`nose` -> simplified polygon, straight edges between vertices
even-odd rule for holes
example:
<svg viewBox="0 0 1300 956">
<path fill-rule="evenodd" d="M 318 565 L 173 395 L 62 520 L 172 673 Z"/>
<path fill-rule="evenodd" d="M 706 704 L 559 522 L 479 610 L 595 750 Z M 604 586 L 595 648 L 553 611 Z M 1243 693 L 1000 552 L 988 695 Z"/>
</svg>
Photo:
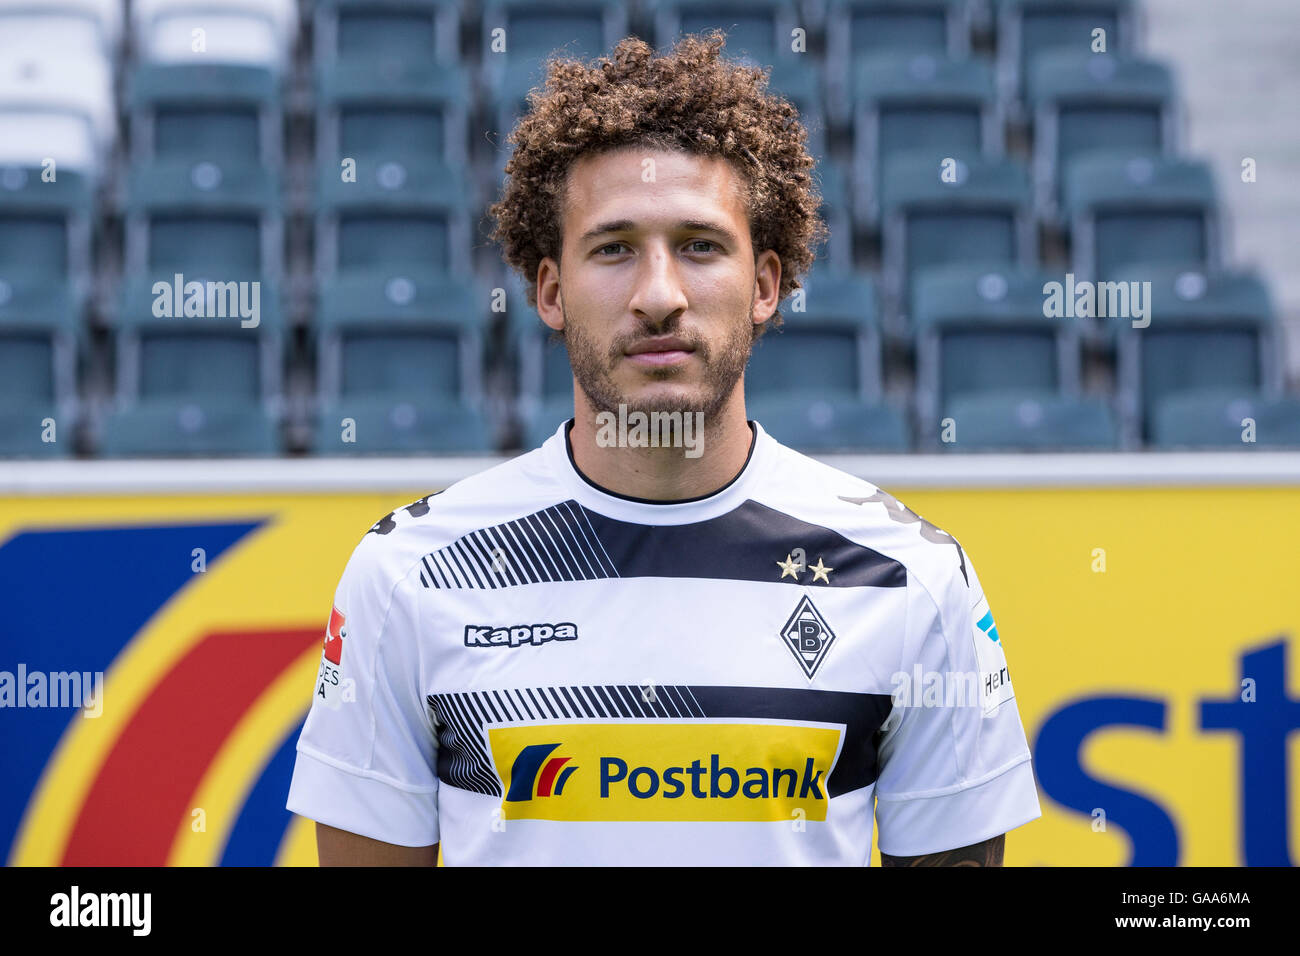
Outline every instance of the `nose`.
<svg viewBox="0 0 1300 956">
<path fill-rule="evenodd" d="M 688 303 L 677 264 L 666 244 L 657 242 L 650 245 L 639 263 L 634 292 L 629 304 L 633 312 L 647 325 L 658 327 L 679 318 L 686 308 Z"/>
</svg>

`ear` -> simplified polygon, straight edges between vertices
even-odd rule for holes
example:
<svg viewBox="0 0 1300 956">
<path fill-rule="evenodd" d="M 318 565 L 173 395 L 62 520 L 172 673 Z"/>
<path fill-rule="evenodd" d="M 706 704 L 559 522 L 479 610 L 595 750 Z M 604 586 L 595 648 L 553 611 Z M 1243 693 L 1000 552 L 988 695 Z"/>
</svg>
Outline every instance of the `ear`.
<svg viewBox="0 0 1300 956">
<path fill-rule="evenodd" d="M 558 263 L 550 257 L 545 257 L 539 265 L 537 280 L 537 309 L 542 322 L 555 331 L 564 331 L 564 316 Z"/>
<path fill-rule="evenodd" d="M 755 259 L 755 281 L 753 315 L 754 325 L 760 325 L 767 321 L 775 312 L 779 304 L 779 294 L 781 283 L 782 269 L 780 259 L 776 252 L 770 249 L 762 252 Z"/>
</svg>

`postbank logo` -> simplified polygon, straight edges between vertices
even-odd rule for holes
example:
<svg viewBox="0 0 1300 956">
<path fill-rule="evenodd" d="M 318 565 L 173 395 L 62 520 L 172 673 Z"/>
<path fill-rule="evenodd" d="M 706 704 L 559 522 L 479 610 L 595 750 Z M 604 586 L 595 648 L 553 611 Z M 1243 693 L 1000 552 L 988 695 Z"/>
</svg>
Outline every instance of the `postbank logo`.
<svg viewBox="0 0 1300 956">
<path fill-rule="evenodd" d="M 744 822 L 789 821 L 798 810 L 809 820 L 825 821 L 828 798 L 827 783 L 841 748 L 842 726 L 809 723 L 725 722 L 641 722 L 631 723 L 572 723 L 489 728 L 490 751 L 503 783 L 502 819 L 542 819 L 568 821 L 677 821 Z"/>
</svg>

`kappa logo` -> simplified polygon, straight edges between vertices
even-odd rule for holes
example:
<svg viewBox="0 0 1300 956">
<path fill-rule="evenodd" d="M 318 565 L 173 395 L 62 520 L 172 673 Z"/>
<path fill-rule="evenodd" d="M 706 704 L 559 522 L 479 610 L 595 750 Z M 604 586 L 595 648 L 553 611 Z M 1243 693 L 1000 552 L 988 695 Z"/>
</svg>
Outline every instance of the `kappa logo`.
<svg viewBox="0 0 1300 956">
<path fill-rule="evenodd" d="M 527 624 L 499 627 L 466 625 L 464 636 L 464 642 L 466 647 L 518 647 L 524 644 L 538 646 L 554 640 L 565 641 L 577 639 L 578 635 L 575 624 L 566 622 L 555 624 Z"/>
<path fill-rule="evenodd" d="M 506 798 L 506 802 L 521 802 L 543 797 L 560 796 L 567 781 L 578 768 L 576 765 L 564 766 L 572 757 L 550 757 L 551 753 L 560 747 L 560 743 L 525 746 L 515 759 L 511 769 L 510 788 Z"/>
<path fill-rule="evenodd" d="M 781 636 L 794 654 L 810 681 L 821 665 L 835 637 L 825 620 L 806 595 L 801 600 L 781 632 Z"/>
</svg>

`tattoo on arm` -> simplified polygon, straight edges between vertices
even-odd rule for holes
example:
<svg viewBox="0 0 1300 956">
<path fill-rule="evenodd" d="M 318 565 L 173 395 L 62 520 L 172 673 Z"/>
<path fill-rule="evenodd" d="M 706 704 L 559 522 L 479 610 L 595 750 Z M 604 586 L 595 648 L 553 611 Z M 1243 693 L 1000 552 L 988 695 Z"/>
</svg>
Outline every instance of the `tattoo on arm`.
<svg viewBox="0 0 1300 956">
<path fill-rule="evenodd" d="M 882 866 L 904 867 L 953 866 L 1002 867 L 1005 841 L 1005 833 L 974 845 L 941 852 L 917 856 L 901 857 L 881 854 Z"/>
</svg>

